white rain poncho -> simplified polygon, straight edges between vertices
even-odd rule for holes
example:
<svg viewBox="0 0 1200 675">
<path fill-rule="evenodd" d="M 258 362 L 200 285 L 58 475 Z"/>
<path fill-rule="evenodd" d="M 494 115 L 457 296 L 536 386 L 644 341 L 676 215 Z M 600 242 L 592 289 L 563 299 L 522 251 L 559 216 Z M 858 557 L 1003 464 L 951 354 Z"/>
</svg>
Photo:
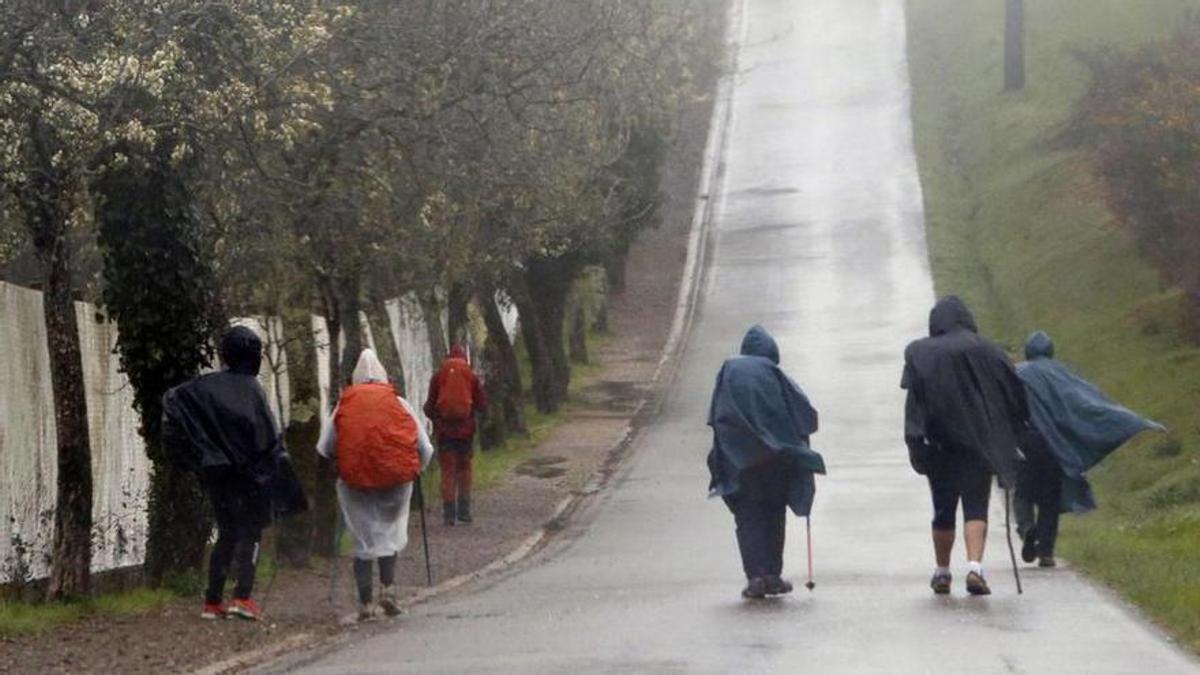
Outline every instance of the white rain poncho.
<svg viewBox="0 0 1200 675">
<path fill-rule="evenodd" d="M 409 514 L 413 485 L 409 483 L 382 490 L 362 491 L 351 488 L 338 479 L 336 489 L 342 514 L 348 529 L 355 538 L 354 558 L 362 560 L 370 560 L 397 554 L 406 547 Z M 352 384 L 388 381 L 387 372 L 372 349 L 364 349 L 352 375 Z M 317 448 L 318 453 L 331 460 L 336 459 L 337 431 L 334 422 L 337 412 L 336 408 L 324 427 Z M 422 470 L 426 468 L 433 455 L 433 448 L 423 425 L 410 404 L 404 398 L 397 396 L 399 401 L 406 411 L 417 419 L 419 448 Z"/>
</svg>

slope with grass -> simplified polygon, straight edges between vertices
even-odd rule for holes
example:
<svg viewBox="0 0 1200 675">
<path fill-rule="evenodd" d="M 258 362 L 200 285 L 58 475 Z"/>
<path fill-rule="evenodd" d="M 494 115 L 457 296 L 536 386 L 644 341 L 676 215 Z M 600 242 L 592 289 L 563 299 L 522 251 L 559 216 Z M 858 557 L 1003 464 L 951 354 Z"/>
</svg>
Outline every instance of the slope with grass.
<svg viewBox="0 0 1200 675">
<path fill-rule="evenodd" d="M 1060 550 L 1065 557 L 1137 602 L 1194 648 L 1200 650 L 1200 426 L 1195 419 L 1200 403 L 1200 349 L 1182 334 L 1180 292 L 1167 286 L 1108 212 L 1087 153 L 1062 140 L 1062 132 L 1088 83 L 1086 71 L 1071 51 L 1104 45 L 1125 49 L 1167 37 L 1189 9 L 1200 8 L 1197 0 L 1049 0 L 1027 3 L 1029 84 L 1025 92 L 1002 93 L 1004 3 L 951 0 L 908 0 L 910 68 L 912 72 L 914 132 L 925 196 L 930 254 L 938 294 L 961 294 L 976 311 L 983 330 L 1018 353 L 1025 337 L 1034 327 L 1048 330 L 1057 341 L 1060 356 L 1125 404 L 1171 427 L 1170 436 L 1144 435 L 1092 472 L 1101 510 L 1082 518 L 1066 517 Z"/>
</svg>

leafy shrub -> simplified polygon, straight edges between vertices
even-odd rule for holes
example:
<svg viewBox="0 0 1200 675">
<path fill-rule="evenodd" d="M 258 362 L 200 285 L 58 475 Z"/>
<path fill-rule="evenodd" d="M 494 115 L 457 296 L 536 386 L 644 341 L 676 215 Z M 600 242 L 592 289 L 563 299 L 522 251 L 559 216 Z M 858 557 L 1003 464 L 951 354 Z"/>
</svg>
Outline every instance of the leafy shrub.
<svg viewBox="0 0 1200 675">
<path fill-rule="evenodd" d="M 1187 309 L 1194 336 L 1200 326 L 1200 19 L 1191 14 L 1173 38 L 1130 54 L 1110 49 L 1082 51 L 1076 54 L 1092 73 L 1092 85 L 1078 103 L 1070 136 L 1091 146 L 1109 206 L 1120 222 L 1132 230 L 1141 249 L 1151 258 L 1171 283 L 1179 285 L 1187 296 Z"/>
</svg>

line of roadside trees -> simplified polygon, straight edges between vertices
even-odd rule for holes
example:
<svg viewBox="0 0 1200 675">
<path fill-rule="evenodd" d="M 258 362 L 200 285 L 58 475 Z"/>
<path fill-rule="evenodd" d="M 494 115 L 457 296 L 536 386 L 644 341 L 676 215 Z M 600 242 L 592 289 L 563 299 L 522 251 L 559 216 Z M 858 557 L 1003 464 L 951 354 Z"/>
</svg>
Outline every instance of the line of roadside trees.
<svg viewBox="0 0 1200 675">
<path fill-rule="evenodd" d="M 293 415 L 287 438 L 296 448 L 316 437 L 318 391 L 309 315 L 319 313 L 328 323 L 331 383 L 345 380 L 362 345 L 361 316 L 382 317 L 388 298 L 417 296 L 427 317 L 449 316 L 449 336 L 436 319 L 428 321 L 435 360 L 450 340 L 464 335 L 472 303 L 488 330 L 484 351 L 496 393 L 498 436 L 523 431 L 520 371 L 497 298 L 511 298 L 521 317 L 521 339 L 532 363 L 530 394 L 539 411 L 554 412 L 566 398 L 571 371 L 565 333 L 571 289 L 587 266 L 604 265 L 619 283 L 626 252 L 640 231 L 656 224 L 660 176 L 683 107 L 706 93 L 719 59 L 724 3 L 719 0 L 410 0 L 6 0 L 0 4 L 0 260 L 31 250 L 40 264 L 57 432 L 59 482 L 48 595 L 68 599 L 90 591 L 92 476 L 80 348 L 73 302 L 85 290 L 120 332 L 117 350 L 132 387 L 153 469 L 145 575 L 154 585 L 199 568 L 211 528 L 196 482 L 167 463 L 160 449 L 160 396 L 213 362 L 213 338 L 233 316 L 282 316 L 289 347 Z M 316 510 L 284 531 L 284 555 L 303 564 L 315 541 L 332 541 L 331 469 L 302 451 L 295 454 L 315 490 Z M 93 284 L 78 264 L 83 248 L 99 256 L 98 280 Z M 400 373 L 391 340 L 380 340 L 382 358 Z"/>
</svg>

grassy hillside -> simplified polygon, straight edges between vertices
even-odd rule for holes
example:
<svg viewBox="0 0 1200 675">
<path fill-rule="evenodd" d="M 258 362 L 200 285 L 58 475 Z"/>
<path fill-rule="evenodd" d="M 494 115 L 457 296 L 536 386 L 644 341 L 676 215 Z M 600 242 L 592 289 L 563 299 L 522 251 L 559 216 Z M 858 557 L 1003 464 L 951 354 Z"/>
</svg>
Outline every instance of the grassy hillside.
<svg viewBox="0 0 1200 675">
<path fill-rule="evenodd" d="M 1057 140 L 1074 104 L 1087 85 L 1086 72 L 1070 53 L 1073 47 L 1108 45 L 1126 48 L 1168 36 L 1189 8 L 1200 8 L 1200 0 L 1046 0 L 1027 1 L 1029 88 L 1022 93 L 1002 94 L 1003 3 L 953 0 L 908 0 L 909 48 L 913 84 L 915 137 L 927 207 L 929 238 L 937 291 L 965 296 L 987 333 L 1017 351 L 1032 328 L 1046 329 L 1057 339 L 1059 354 L 1120 401 L 1170 426 L 1172 435 L 1140 437 L 1092 473 L 1101 510 L 1085 517 L 1065 517 L 1061 554 L 1116 588 L 1178 633 L 1192 648 L 1200 648 L 1200 394 L 1200 348 L 1184 339 L 1179 323 L 1180 297 L 1136 251 L 1130 237 L 1109 215 L 1086 154 Z"/>
</svg>

